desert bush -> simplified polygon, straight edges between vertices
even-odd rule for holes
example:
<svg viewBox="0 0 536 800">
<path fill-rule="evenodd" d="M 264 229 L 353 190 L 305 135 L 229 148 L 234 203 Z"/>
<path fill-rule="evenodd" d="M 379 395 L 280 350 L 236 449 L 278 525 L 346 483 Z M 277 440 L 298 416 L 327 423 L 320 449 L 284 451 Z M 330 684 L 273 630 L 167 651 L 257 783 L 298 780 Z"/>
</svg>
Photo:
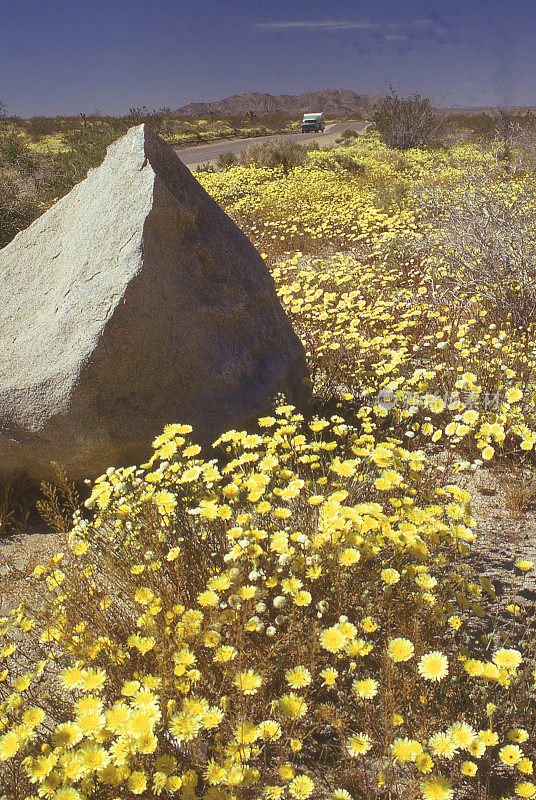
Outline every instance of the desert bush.
<svg viewBox="0 0 536 800">
<path fill-rule="evenodd" d="M 304 163 L 307 155 L 307 148 L 298 143 L 287 140 L 272 141 L 252 144 L 245 153 L 241 154 L 241 163 L 245 165 L 254 164 L 259 167 L 281 167 L 285 176 L 292 169 Z"/>
<path fill-rule="evenodd" d="M 21 137 L 14 130 L 0 130 L 0 247 L 4 246 L 21 230 L 29 225 L 42 212 L 42 205 L 37 186 L 37 173 L 39 166 L 39 159 L 26 145 Z"/>
<path fill-rule="evenodd" d="M 242 127 L 246 127 L 249 121 L 248 116 L 241 115 L 229 115 L 224 118 L 227 124 L 233 131 L 236 136 Z"/>
<path fill-rule="evenodd" d="M 233 153 L 229 151 L 221 154 L 218 157 L 216 164 L 217 169 L 222 170 L 226 169 L 237 164 L 238 160 L 237 156 Z"/>
<path fill-rule="evenodd" d="M 127 119 L 129 128 L 132 125 L 146 124 L 150 128 L 158 132 L 168 132 L 170 128 L 170 124 L 171 110 L 166 107 L 159 109 L 154 109 L 151 111 L 145 106 L 140 107 L 131 107 L 129 111 L 129 115 Z"/>
<path fill-rule="evenodd" d="M 263 115 L 261 119 L 263 127 L 269 130 L 276 131 L 284 130 L 288 121 L 286 115 L 280 111 L 274 111 Z"/>
<path fill-rule="evenodd" d="M 63 137 L 65 147 L 57 152 L 33 152 L 16 132 L 0 132 L 0 247 L 8 244 L 15 235 L 30 224 L 59 198 L 71 190 L 76 183 L 85 178 L 89 169 L 99 165 L 104 158 L 107 146 L 118 137 L 120 131 L 102 121 L 96 125 L 89 124 L 81 128 L 64 132 Z"/>
<path fill-rule="evenodd" d="M 118 138 L 119 132 L 110 125 L 104 124 L 92 125 L 65 134 L 64 139 L 69 151 L 56 153 L 47 162 L 47 178 L 46 183 L 47 191 L 58 197 L 62 196 L 87 175 L 88 170 L 101 164 L 104 159 L 107 147 Z"/>
<path fill-rule="evenodd" d="M 19 232 L 25 228 L 38 217 L 42 210 L 41 206 L 35 196 L 27 196 L 21 195 L 19 188 L 12 178 L 0 174 L 0 248 L 9 243 Z"/>
<path fill-rule="evenodd" d="M 534 654 L 530 639 L 513 646 L 498 635 L 481 643 L 472 636 L 468 621 L 481 618 L 480 598 L 493 587 L 466 580 L 461 560 L 473 536 L 465 491 L 443 481 L 421 452 L 347 426 L 342 418 L 305 420 L 288 405 L 261 419 L 259 434 L 230 431 L 218 441 L 227 456 L 207 461 L 186 439 L 190 427 L 171 424 L 155 442 L 155 455 L 142 468 L 111 469 L 96 482 L 87 506 L 95 510 L 91 522 L 78 513 L 62 552 L 34 571 L 31 597 L 2 622 L 7 673 L 0 689 L 4 731 L 0 741 L 0 755 L 13 779 L 5 788 L 10 799 L 38 789 L 41 795 L 68 798 L 175 794 L 188 798 L 315 796 L 378 798 L 387 786 L 393 798 L 408 798 L 420 787 L 424 797 L 452 797 L 452 782 L 464 788 L 464 797 L 478 797 L 510 764 L 528 765 L 534 749 L 526 731 Z M 516 781 L 516 769 L 511 767 L 503 785 L 512 787 Z M 24 642 L 17 645 L 16 630 L 24 631 Z"/>
<path fill-rule="evenodd" d="M 31 117 L 26 123 L 26 131 L 33 139 L 37 140 L 45 136 L 54 134 L 58 129 L 58 124 L 57 119 L 45 117 Z"/>
<path fill-rule="evenodd" d="M 467 114 L 461 113 L 450 115 L 447 122 L 455 129 L 459 129 L 471 131 L 476 141 L 484 143 L 490 143 L 500 137 L 504 139 L 514 135 L 514 137 L 521 131 L 534 131 L 536 119 L 533 111 L 529 109 L 509 109 L 499 108 L 493 111 L 474 114 Z"/>
<path fill-rule="evenodd" d="M 334 157 L 334 161 L 342 171 L 346 171 L 352 174 L 359 175 L 363 175 L 365 171 L 364 165 L 360 163 L 346 153 L 338 152 Z"/>
<path fill-rule="evenodd" d="M 373 116 L 373 122 L 383 141 L 388 147 L 403 150 L 421 147 L 434 144 L 439 140 L 443 126 L 443 120 L 439 114 L 432 106 L 429 98 L 424 98 L 416 93 L 407 98 L 400 98 L 394 89 L 390 86 L 390 91 L 380 103 Z"/>
<path fill-rule="evenodd" d="M 468 114 L 462 113 L 450 114 L 445 123 L 454 131 L 462 132 L 463 131 L 470 131 L 474 138 L 480 141 L 490 141 L 496 136 L 496 122 L 495 115 L 484 112 L 477 114 Z"/>
<path fill-rule="evenodd" d="M 30 174 L 36 171 L 37 167 L 37 157 L 28 148 L 22 137 L 13 130 L 0 131 L 0 169 L 17 167 L 26 174 Z"/>
<path fill-rule="evenodd" d="M 429 221 L 422 251 L 430 259 L 438 291 L 462 293 L 469 297 L 477 295 L 502 325 L 509 323 L 532 340 L 536 323 L 536 208 L 533 182 L 524 178 L 518 182 L 514 197 L 506 188 L 497 167 L 488 165 L 484 168 L 478 165 L 466 171 L 465 180 L 454 189 L 439 184 L 423 189 L 424 204 L 420 212 Z M 499 159 L 504 157 L 504 138 L 497 145 Z"/>
<path fill-rule="evenodd" d="M 345 153 L 341 148 L 338 148 L 321 162 L 325 169 L 341 174 L 346 173 L 353 175 L 364 175 L 365 171 L 364 165 L 358 161 L 354 154 Z"/>
<path fill-rule="evenodd" d="M 531 111 L 520 113 L 509 111 L 501 110 L 497 123 L 493 143 L 497 158 L 504 162 L 506 171 L 511 172 L 516 171 L 534 175 L 536 168 L 536 115 Z"/>
<path fill-rule="evenodd" d="M 17 534 L 21 534 L 25 532 L 32 514 L 35 516 L 36 504 L 40 495 L 39 487 L 24 476 L 5 476 L 0 479 L 0 540 Z M 4 559 L 2 557 L 2 566 Z"/>
<path fill-rule="evenodd" d="M 260 127 L 256 127 L 250 128 L 241 129 L 240 133 L 242 138 L 258 137 L 267 135 L 269 132 L 266 128 Z"/>
<path fill-rule="evenodd" d="M 536 509 L 536 476 L 533 470 L 525 469 L 510 469 L 498 474 L 499 482 L 504 492 L 504 502 L 518 519 L 523 517 L 526 512 L 534 512 Z"/>
<path fill-rule="evenodd" d="M 205 163 L 198 164 L 196 168 L 196 173 L 212 173 L 216 171 L 216 169 L 212 163 L 208 162 L 203 162 Z"/>
</svg>

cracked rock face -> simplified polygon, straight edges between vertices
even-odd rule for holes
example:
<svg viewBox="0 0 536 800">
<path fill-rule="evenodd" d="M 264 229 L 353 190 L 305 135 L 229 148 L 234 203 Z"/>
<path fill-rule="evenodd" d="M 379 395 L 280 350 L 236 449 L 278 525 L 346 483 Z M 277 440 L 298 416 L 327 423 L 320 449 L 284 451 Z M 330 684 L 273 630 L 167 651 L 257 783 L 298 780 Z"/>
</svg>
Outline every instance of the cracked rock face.
<svg viewBox="0 0 536 800">
<path fill-rule="evenodd" d="M 134 128 L 108 148 L 105 162 L 0 252 L 0 475 L 25 473 L 38 480 L 51 478 L 50 461 L 61 462 L 71 480 L 95 477 L 109 466 L 138 463 L 151 453 L 150 443 L 168 422 L 185 422 L 193 425 L 196 441 L 208 445 L 224 430 L 242 427 L 264 411 L 275 394 L 283 391 L 296 406 L 305 403 L 308 393 L 304 350 L 280 304 L 268 268 L 247 238 L 203 189 L 169 146 L 142 125 Z"/>
</svg>

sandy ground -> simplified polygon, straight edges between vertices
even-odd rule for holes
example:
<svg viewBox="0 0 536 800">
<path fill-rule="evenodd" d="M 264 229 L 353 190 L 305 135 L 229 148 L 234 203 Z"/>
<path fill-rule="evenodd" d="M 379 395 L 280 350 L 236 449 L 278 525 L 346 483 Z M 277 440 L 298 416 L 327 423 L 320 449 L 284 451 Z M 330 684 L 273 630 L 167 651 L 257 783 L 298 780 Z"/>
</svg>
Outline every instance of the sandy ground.
<svg viewBox="0 0 536 800">
<path fill-rule="evenodd" d="M 477 574 L 484 574 L 496 588 L 502 612 L 508 603 L 514 602 L 528 610 L 532 608 L 536 599 L 536 568 L 522 575 L 519 571 L 512 584 L 512 567 L 517 559 L 528 559 L 536 565 L 536 507 L 520 511 L 512 497 L 512 491 L 503 475 L 495 470 L 481 469 L 475 476 L 467 481 L 464 487 L 471 493 L 473 513 L 476 523 L 474 530 L 477 537 L 472 548 L 472 554 L 469 562 Z"/>
</svg>

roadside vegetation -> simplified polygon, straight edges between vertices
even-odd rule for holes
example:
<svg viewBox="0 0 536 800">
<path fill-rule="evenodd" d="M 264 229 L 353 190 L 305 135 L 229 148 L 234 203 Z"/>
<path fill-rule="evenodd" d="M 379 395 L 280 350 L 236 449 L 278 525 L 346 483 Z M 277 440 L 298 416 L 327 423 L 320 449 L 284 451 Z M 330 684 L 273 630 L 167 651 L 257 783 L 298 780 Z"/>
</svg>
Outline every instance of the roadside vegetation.
<svg viewBox="0 0 536 800">
<path fill-rule="evenodd" d="M 15 117 L 8 117 L 4 104 L 0 108 L 0 247 L 5 246 L 19 231 L 24 229 L 60 197 L 86 176 L 88 170 L 102 162 L 107 146 L 122 135 L 133 125 L 144 123 L 177 148 L 204 144 L 212 141 L 263 136 L 271 134 L 299 131 L 299 121 L 276 113 L 259 116 L 251 113 L 241 116 L 207 119 L 176 118 L 169 109 L 149 111 L 146 107 L 131 108 L 129 114 L 123 117 L 101 116 L 98 112 L 71 117 L 36 117 L 25 120 Z M 232 165 L 233 159 L 220 159 L 219 167 Z"/>
<path fill-rule="evenodd" d="M 289 174 L 290 170 L 302 165 L 306 162 L 308 154 L 311 150 L 318 149 L 318 146 L 305 146 L 296 142 L 281 140 L 283 141 L 272 142 L 268 141 L 259 143 L 254 143 L 242 154 L 240 159 L 241 163 L 247 166 L 255 165 L 256 167 L 281 168 L 285 176 Z"/>
<path fill-rule="evenodd" d="M 212 455 L 202 454 L 190 427 L 170 420 L 146 464 L 110 470 L 96 481 L 82 507 L 72 495 L 67 515 L 51 490 L 42 511 L 64 541 L 60 552 L 29 572 L 22 603 L 3 619 L 0 758 L 7 800 L 43 797 L 58 800 L 175 797 L 185 800 L 324 800 L 492 800 L 536 797 L 536 638 L 531 611 L 496 595 L 494 585 L 474 571 L 470 558 L 475 537 L 468 482 L 485 464 L 522 477 L 532 499 L 536 432 L 535 266 L 536 202 L 529 128 L 506 140 L 501 133 L 485 142 L 463 141 L 451 146 L 388 147 L 379 129 L 331 151 L 301 151 L 297 163 L 256 159 L 197 177 L 265 255 L 282 302 L 306 348 L 313 389 L 311 407 L 297 410 L 281 399 L 258 422 L 257 430 L 225 432 Z M 511 564 L 511 594 L 530 580 L 534 564 L 521 556 Z"/>
<path fill-rule="evenodd" d="M 373 121 L 384 143 L 389 147 L 404 150 L 430 145 L 439 142 L 443 132 L 445 119 L 432 106 L 429 98 L 422 97 L 416 93 L 407 98 L 400 98 L 397 91 L 390 87 L 390 91 L 381 102 L 373 115 Z"/>
</svg>

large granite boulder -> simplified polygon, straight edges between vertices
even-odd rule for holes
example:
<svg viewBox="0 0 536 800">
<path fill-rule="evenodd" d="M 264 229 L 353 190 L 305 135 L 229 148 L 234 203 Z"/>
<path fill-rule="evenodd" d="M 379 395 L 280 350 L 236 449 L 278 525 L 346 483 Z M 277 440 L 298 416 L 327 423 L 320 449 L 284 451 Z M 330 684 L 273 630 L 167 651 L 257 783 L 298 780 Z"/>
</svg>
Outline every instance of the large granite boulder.
<svg viewBox="0 0 536 800">
<path fill-rule="evenodd" d="M 200 443 L 209 444 L 224 430 L 243 426 L 264 410 L 272 397 L 280 391 L 299 406 L 308 395 L 304 351 L 279 302 L 269 270 L 249 240 L 209 196 L 163 140 L 141 124 L 109 147 L 105 162 L 0 252 L 0 474 L 25 473 L 36 479 L 51 477 L 50 461 L 60 461 L 73 481 L 98 475 L 109 466 L 134 463 L 150 454 L 150 443 L 168 422 L 190 422 Z"/>
</svg>

